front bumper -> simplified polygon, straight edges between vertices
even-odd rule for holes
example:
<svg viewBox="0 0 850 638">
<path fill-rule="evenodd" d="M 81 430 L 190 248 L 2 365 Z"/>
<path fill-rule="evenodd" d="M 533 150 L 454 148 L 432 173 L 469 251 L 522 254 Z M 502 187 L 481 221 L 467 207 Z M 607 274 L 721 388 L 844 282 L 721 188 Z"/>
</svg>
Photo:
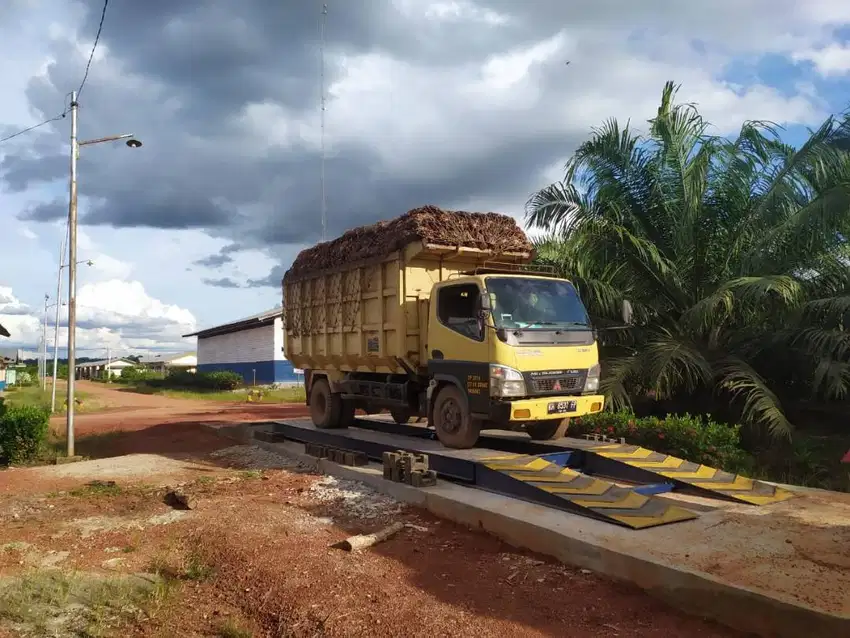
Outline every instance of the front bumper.
<svg viewBox="0 0 850 638">
<path fill-rule="evenodd" d="M 604 404 L 604 395 L 581 395 L 579 396 L 550 396 L 538 398 L 499 401 L 491 403 L 490 414 L 490 421 L 502 425 L 557 419 L 577 417 L 602 411 Z M 564 413 L 549 414 L 548 409 L 549 404 L 564 401 L 576 401 L 576 410 Z"/>
</svg>

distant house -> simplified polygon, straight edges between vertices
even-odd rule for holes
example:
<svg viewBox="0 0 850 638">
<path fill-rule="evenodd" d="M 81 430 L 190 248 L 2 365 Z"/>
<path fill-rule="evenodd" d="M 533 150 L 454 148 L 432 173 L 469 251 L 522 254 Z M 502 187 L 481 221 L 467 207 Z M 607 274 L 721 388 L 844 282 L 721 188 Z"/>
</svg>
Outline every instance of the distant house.
<svg viewBox="0 0 850 638">
<path fill-rule="evenodd" d="M 139 365 L 149 370 L 164 374 L 173 371 L 182 371 L 195 372 L 198 364 L 198 360 L 194 351 L 174 354 L 161 354 L 140 358 Z"/>
<path fill-rule="evenodd" d="M 119 358 L 119 359 L 89 361 L 82 363 L 76 365 L 76 379 L 83 379 L 105 378 L 109 374 L 112 378 L 119 377 L 124 369 L 138 365 L 132 360 Z"/>
<path fill-rule="evenodd" d="M 292 384 L 300 382 L 300 376 L 285 356 L 283 349 L 282 308 L 276 308 L 250 317 L 188 334 L 183 337 L 197 336 L 197 368 L 198 372 L 231 371 L 240 375 L 246 384 Z"/>
<path fill-rule="evenodd" d="M 20 362 L 20 351 L 15 349 L 4 348 L 0 350 L 0 392 L 4 391 L 8 385 L 14 384 L 16 370 L 10 368 Z"/>
</svg>

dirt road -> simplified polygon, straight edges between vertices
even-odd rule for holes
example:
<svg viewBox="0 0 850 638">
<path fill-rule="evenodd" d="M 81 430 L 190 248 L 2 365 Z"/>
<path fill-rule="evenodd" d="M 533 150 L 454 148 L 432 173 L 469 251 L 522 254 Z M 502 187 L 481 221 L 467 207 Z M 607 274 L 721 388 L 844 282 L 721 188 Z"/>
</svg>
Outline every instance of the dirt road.
<svg viewBox="0 0 850 638">
<path fill-rule="evenodd" d="M 99 591 L 92 583 L 124 575 L 153 574 L 159 585 L 147 596 L 111 584 L 107 601 L 90 596 L 89 609 L 73 609 L 77 631 L 121 636 L 383 636 L 616 637 L 722 637 L 733 633 L 675 612 L 633 588 L 514 549 L 485 534 L 467 530 L 398 503 L 359 484 L 311 474 L 283 458 L 258 449 L 220 441 L 215 451 L 184 454 L 133 455 L 65 465 L 0 472 L 0 487 L 13 481 L 29 486 L 26 494 L 0 490 L 0 579 L 7 602 L 0 606 L 0 630 L 35 623 L 69 625 L 68 595 L 57 598 L 42 594 L 40 584 L 49 572 L 52 592 L 60 575 L 68 574 L 63 592 L 85 583 L 86 592 Z M 407 525 L 398 535 L 362 553 L 348 553 L 330 546 L 351 534 L 375 531 L 396 520 Z M 174 509 L 164 502 L 165 485 L 181 485 L 193 505 L 191 510 Z M 14 602 L 37 591 L 39 607 Z M 118 482 L 87 486 L 90 480 Z"/>
<path fill-rule="evenodd" d="M 311 474 L 287 459 L 225 439 L 198 425 L 202 422 L 260 420 L 302 415 L 305 407 L 191 401 L 130 393 L 115 387 L 83 382 L 80 387 L 111 407 L 108 412 L 78 416 L 78 452 L 95 460 L 65 465 L 0 471 L 0 633 L 0 637 L 33 630 L 112 636 L 185 636 L 392 637 L 473 636 L 586 638 L 595 637 L 718 637 L 735 635 L 724 629 L 675 612 L 635 589 L 543 558 L 517 551 L 487 535 L 462 528 L 396 502 L 359 484 Z M 396 520 L 407 525 L 398 535 L 362 553 L 348 553 L 330 546 L 353 533 L 373 532 Z M 164 498 L 168 486 L 179 486 L 191 498 L 191 510 L 174 509 Z M 81 610 L 75 594 L 78 589 L 88 602 Z M 60 417 L 53 426 L 60 431 L 64 422 Z"/>
<path fill-rule="evenodd" d="M 154 424 L 229 421 L 267 420 L 306 415 L 306 407 L 302 404 L 261 404 L 236 401 L 230 403 L 218 401 L 201 401 L 135 393 L 124 387 L 84 381 L 78 381 L 77 387 L 89 395 L 100 404 L 106 406 L 104 410 L 95 413 L 75 415 L 75 427 L 78 436 L 117 430 L 125 431 L 144 428 Z M 58 416 L 51 420 L 52 426 L 59 432 L 64 427 L 65 416 Z"/>
</svg>

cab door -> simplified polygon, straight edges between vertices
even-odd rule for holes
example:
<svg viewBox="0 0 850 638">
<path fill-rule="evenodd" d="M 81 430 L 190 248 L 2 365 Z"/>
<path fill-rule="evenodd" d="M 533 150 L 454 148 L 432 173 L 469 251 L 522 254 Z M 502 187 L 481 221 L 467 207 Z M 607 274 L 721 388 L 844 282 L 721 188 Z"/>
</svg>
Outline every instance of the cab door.
<svg viewBox="0 0 850 638">
<path fill-rule="evenodd" d="M 489 382 L 489 342 L 492 332 L 481 317 L 481 289 L 477 281 L 465 280 L 455 280 L 435 285 L 431 298 L 428 332 L 428 368 L 431 378 L 453 382 L 468 396 L 470 413 L 488 414 L 490 401 Z"/>
</svg>

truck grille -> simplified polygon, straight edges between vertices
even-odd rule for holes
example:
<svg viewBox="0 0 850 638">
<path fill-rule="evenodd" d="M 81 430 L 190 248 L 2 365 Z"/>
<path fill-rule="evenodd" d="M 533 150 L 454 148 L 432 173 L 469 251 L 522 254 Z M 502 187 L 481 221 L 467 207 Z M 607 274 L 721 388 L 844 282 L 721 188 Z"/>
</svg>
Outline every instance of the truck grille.
<svg viewBox="0 0 850 638">
<path fill-rule="evenodd" d="M 576 390 L 580 388 L 580 383 L 583 379 L 579 376 L 568 376 L 570 377 L 550 378 L 536 378 L 531 380 L 532 390 L 536 393 L 548 393 L 567 392 Z"/>
</svg>

